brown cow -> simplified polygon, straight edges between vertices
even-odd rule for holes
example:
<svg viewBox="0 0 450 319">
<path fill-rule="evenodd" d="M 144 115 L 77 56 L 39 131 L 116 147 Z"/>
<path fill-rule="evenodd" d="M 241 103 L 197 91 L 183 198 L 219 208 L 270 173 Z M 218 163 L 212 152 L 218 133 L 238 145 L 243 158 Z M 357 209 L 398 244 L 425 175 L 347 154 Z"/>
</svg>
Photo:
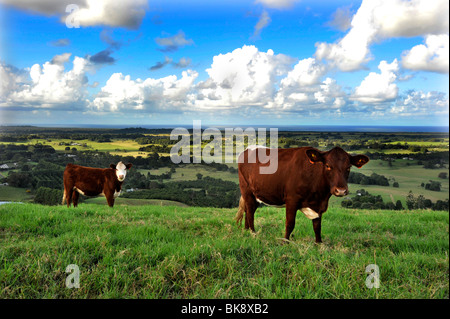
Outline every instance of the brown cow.
<svg viewBox="0 0 450 319">
<path fill-rule="evenodd" d="M 361 167 L 369 161 L 368 157 L 364 155 L 352 156 L 339 147 L 323 152 L 311 147 L 303 147 L 299 148 L 278 149 L 278 168 L 274 174 L 261 174 L 260 167 L 267 166 L 263 160 L 259 160 L 258 148 L 248 148 L 240 155 L 238 167 L 241 196 L 236 220 L 239 224 L 245 211 L 245 229 L 251 229 L 254 233 L 254 215 L 259 203 L 263 203 L 270 206 L 286 207 L 286 216 L 285 239 L 289 240 L 290 235 L 294 228 L 297 210 L 301 210 L 312 221 L 317 244 L 321 242 L 321 216 L 327 210 L 329 198 L 333 195 L 340 197 L 348 194 L 347 182 L 351 166 Z M 262 155 L 266 156 L 270 155 L 267 148 Z M 256 162 L 248 161 L 256 155 Z"/>
<path fill-rule="evenodd" d="M 111 163 L 110 168 L 103 169 L 87 167 L 76 165 L 70 163 L 66 166 L 63 177 L 64 183 L 64 193 L 62 201 L 62 205 L 66 200 L 68 208 L 73 200 L 74 207 L 77 207 L 79 196 L 79 194 L 90 196 L 104 195 L 106 198 L 109 206 L 113 208 L 115 199 L 120 195 L 122 184 L 126 175 L 126 170 L 129 170 L 133 165 L 130 163 L 126 165 L 120 162 L 116 165 Z"/>
</svg>

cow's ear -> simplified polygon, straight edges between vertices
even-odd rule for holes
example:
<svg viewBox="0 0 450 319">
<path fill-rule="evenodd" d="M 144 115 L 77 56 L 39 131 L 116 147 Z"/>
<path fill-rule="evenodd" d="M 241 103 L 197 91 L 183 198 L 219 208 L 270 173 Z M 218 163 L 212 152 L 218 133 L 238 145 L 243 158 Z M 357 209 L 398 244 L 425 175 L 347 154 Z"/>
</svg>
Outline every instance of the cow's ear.
<svg viewBox="0 0 450 319">
<path fill-rule="evenodd" d="M 315 149 L 308 149 L 306 152 L 306 154 L 309 159 L 311 163 L 324 162 L 324 159 L 320 151 L 319 151 Z"/>
<path fill-rule="evenodd" d="M 128 163 L 127 165 L 126 163 L 126 169 L 128 169 L 128 170 L 132 167 L 132 163 Z"/>
<path fill-rule="evenodd" d="M 110 168 L 115 169 L 116 169 L 116 164 L 110 164 Z"/>
<path fill-rule="evenodd" d="M 369 158 L 367 156 L 363 155 L 357 155 L 355 156 L 351 156 L 351 164 L 357 167 L 358 168 L 360 168 L 368 162 L 369 162 Z"/>
</svg>

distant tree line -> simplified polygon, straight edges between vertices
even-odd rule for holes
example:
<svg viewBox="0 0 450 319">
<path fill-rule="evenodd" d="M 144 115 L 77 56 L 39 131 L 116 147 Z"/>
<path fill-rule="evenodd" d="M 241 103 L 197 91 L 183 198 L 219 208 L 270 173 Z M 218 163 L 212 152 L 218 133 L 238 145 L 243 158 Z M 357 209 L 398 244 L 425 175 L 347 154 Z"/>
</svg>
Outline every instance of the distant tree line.
<svg viewBox="0 0 450 319">
<path fill-rule="evenodd" d="M 391 202 L 384 203 L 380 194 L 375 196 L 363 189 L 356 191 L 356 196 L 354 196 L 350 199 L 346 199 L 341 202 L 341 206 L 346 208 L 365 209 L 381 209 L 396 210 L 400 210 L 404 209 L 402 204 L 399 199 L 395 204 Z"/>
<path fill-rule="evenodd" d="M 411 190 L 406 197 L 406 202 L 407 208 L 411 210 L 414 209 L 427 209 L 443 211 L 449 211 L 449 199 L 443 200 L 438 200 L 434 203 L 429 199 L 427 199 L 422 195 L 415 196 Z"/>
<path fill-rule="evenodd" d="M 369 176 L 367 176 L 361 173 L 355 172 L 350 172 L 348 182 L 353 184 L 368 185 L 370 185 L 389 186 L 389 182 L 387 178 L 385 176 L 374 173 L 373 173 Z"/>
<path fill-rule="evenodd" d="M 190 206 L 209 207 L 219 207 L 230 208 L 238 206 L 240 195 L 240 191 L 238 185 L 233 182 L 212 178 L 207 176 L 197 180 L 160 183 L 154 182 L 150 185 L 151 189 L 146 189 L 130 192 L 123 193 L 122 197 L 130 198 L 149 199 L 156 199 L 169 200 L 181 202 Z"/>
</svg>

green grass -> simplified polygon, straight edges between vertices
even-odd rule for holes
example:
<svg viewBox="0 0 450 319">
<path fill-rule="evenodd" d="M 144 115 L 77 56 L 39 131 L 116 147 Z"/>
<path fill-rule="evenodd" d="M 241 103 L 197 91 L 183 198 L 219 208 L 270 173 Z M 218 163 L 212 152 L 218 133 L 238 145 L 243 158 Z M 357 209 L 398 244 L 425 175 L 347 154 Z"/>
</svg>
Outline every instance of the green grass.
<svg viewBox="0 0 450 319">
<path fill-rule="evenodd" d="M 255 235 L 236 226 L 233 219 L 237 209 L 227 209 L 162 206 L 117 206 L 110 208 L 105 205 L 81 204 L 78 208 L 52 207 L 29 204 L 8 204 L 0 206 L 0 298 L 427 298 L 448 298 L 449 294 L 449 216 L 448 212 L 416 211 L 373 211 L 332 208 L 324 215 L 322 229 L 324 244 L 315 245 L 311 222 L 299 213 L 291 244 L 283 244 L 284 209 L 262 207 L 257 211 L 255 223 L 257 231 Z M 80 269 L 80 289 L 65 288 L 66 267 L 70 264 L 77 264 Z M 370 264 L 378 264 L 380 271 L 380 289 L 367 289 L 365 267 Z"/>
<path fill-rule="evenodd" d="M 27 202 L 32 200 L 34 196 L 25 188 L 21 188 L 9 186 L 0 186 L 0 201 L 4 201 L 23 202 Z"/>
</svg>

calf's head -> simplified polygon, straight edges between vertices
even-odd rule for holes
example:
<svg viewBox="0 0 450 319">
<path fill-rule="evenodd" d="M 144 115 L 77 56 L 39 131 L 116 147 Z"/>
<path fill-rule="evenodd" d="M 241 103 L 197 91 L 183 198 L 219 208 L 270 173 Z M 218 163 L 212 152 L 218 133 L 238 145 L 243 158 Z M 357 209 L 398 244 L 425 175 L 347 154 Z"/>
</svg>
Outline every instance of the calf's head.
<svg viewBox="0 0 450 319">
<path fill-rule="evenodd" d="M 110 164 L 110 168 L 116 170 L 116 174 L 117 178 L 120 182 L 124 181 L 124 180 L 126 176 L 126 171 L 130 169 L 132 166 L 131 162 L 125 165 L 121 161 L 116 164 Z"/>
<path fill-rule="evenodd" d="M 352 156 L 339 147 L 336 147 L 329 151 L 324 152 L 314 149 L 310 149 L 306 151 L 306 154 L 312 164 L 322 165 L 324 176 L 329 185 L 331 194 L 340 197 L 348 194 L 348 187 L 347 183 L 351 166 L 353 165 L 359 168 L 366 164 L 370 160 L 366 155 L 360 155 Z"/>
</svg>

